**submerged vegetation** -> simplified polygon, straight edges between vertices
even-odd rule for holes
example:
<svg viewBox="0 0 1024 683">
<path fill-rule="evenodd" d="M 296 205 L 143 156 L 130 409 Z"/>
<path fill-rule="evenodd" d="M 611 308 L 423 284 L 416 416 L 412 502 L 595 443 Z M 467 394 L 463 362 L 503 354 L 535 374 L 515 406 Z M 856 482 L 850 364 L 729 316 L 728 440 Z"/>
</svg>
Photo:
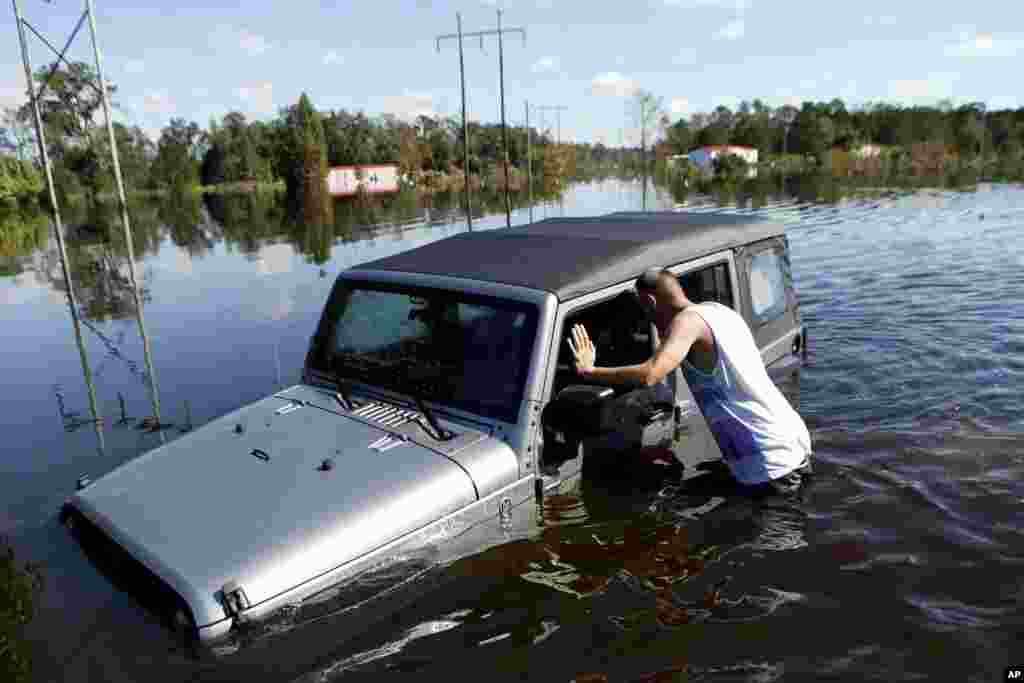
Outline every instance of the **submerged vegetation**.
<svg viewBox="0 0 1024 683">
<path fill-rule="evenodd" d="M 11 683 L 22 683 L 31 680 L 32 663 L 28 645 L 24 638 L 24 629 L 35 615 L 37 597 L 43 587 L 42 578 L 37 566 L 32 565 L 20 566 L 16 561 L 14 551 L 5 539 L 0 538 L 0 680 Z"/>
</svg>

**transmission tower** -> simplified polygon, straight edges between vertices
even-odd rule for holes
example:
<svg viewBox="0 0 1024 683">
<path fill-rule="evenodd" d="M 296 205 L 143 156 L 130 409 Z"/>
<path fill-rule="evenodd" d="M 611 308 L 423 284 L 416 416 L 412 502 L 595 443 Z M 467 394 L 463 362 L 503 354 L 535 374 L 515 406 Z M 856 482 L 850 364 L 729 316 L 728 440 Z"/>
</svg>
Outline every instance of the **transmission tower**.
<svg viewBox="0 0 1024 683">
<path fill-rule="evenodd" d="M 149 340 L 144 323 L 142 302 L 135 268 L 133 242 L 125 192 L 111 115 L 107 83 L 103 74 L 92 0 L 85 0 L 83 12 L 62 50 L 58 50 L 24 18 L 19 0 L 12 0 L 21 52 L 41 163 L 44 171 L 61 261 L 74 323 L 78 332 L 78 311 L 63 234 L 63 228 L 53 176 L 52 166 L 47 147 L 39 102 L 62 62 L 70 68 L 65 55 L 87 19 L 99 86 L 91 85 L 100 95 L 109 143 L 121 217 L 128 254 L 129 271 L 137 318 L 144 351 L 155 418 L 160 423 L 159 397 L 151 357 Z M 36 91 L 27 42 L 26 29 L 58 56 L 43 84 Z"/>
<path fill-rule="evenodd" d="M 500 101 L 504 154 L 505 197 L 507 227 L 511 227 L 510 216 L 511 206 L 509 192 L 508 165 L 508 139 L 505 118 L 503 53 L 503 34 L 508 33 L 521 33 L 525 45 L 526 33 L 524 28 L 501 28 L 501 20 L 502 10 L 497 9 L 498 26 L 497 30 L 488 30 L 465 33 L 462 31 L 461 14 L 457 13 L 458 32 L 454 34 L 447 34 L 436 37 L 437 49 L 439 53 L 441 40 L 457 38 L 459 47 L 460 83 L 462 95 L 463 134 L 464 142 L 464 167 L 466 191 L 467 217 L 468 230 L 472 230 L 470 199 L 469 170 L 469 138 L 465 102 L 465 85 L 463 45 L 463 38 L 479 38 L 482 50 L 484 37 L 494 35 L 498 36 L 499 48 Z"/>
</svg>

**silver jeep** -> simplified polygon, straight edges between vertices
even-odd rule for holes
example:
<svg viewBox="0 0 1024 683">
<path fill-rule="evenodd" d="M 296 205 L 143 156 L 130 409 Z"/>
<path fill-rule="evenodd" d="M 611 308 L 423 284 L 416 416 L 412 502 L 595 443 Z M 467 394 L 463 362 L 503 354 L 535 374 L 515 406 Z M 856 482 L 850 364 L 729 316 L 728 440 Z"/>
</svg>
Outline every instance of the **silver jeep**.
<svg viewBox="0 0 1024 683">
<path fill-rule="evenodd" d="M 448 558 L 477 552 L 516 516 L 535 514 L 538 499 L 579 480 L 584 460 L 633 453 L 637 448 L 661 447 L 684 478 L 700 474 L 699 464 L 721 457 L 679 371 L 652 389 L 621 390 L 580 382 L 566 341 L 571 324 L 585 322 L 604 366 L 644 362 L 656 348 L 657 336 L 632 292 L 635 278 L 650 266 L 669 267 L 694 301 L 715 300 L 740 312 L 750 325 L 771 375 L 781 381 L 801 366 L 806 344 L 790 270 L 787 241 L 782 226 L 730 214 L 618 213 L 592 218 L 552 219 L 510 229 L 461 234 L 347 270 L 338 277 L 310 343 L 301 383 L 234 411 L 121 466 L 77 491 L 64 506 L 65 518 L 125 555 L 175 606 L 176 618 L 203 644 L 216 643 L 237 625 L 258 620 L 421 547 L 441 548 Z"/>
</svg>

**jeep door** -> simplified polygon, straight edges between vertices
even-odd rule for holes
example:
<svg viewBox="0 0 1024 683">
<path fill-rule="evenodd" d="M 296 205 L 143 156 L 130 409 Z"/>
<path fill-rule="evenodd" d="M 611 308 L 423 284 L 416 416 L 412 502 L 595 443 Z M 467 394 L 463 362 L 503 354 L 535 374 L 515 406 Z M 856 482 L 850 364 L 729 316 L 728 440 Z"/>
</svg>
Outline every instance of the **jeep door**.
<svg viewBox="0 0 1024 683">
<path fill-rule="evenodd" d="M 736 250 L 736 264 L 743 295 L 738 310 L 748 322 L 770 375 L 778 383 L 800 366 L 806 341 L 792 275 L 787 238 L 781 236 L 750 244 Z"/>
</svg>

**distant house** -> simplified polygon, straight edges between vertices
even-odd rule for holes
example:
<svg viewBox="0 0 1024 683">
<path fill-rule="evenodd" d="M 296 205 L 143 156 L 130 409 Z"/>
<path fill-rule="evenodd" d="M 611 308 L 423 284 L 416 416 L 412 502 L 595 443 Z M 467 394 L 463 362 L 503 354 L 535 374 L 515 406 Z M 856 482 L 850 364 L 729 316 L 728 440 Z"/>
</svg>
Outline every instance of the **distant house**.
<svg viewBox="0 0 1024 683">
<path fill-rule="evenodd" d="M 713 173 L 713 162 L 715 158 L 721 155 L 733 154 L 742 158 L 752 166 L 758 162 L 758 150 L 752 147 L 739 145 L 709 145 L 691 151 L 687 156 L 690 162 L 694 164 L 705 173 Z M 751 168 L 748 173 L 751 177 L 756 175 L 756 168 Z"/>
<path fill-rule="evenodd" d="M 356 194 L 360 187 L 368 193 L 386 193 L 397 192 L 399 188 L 399 181 L 398 174 L 399 168 L 397 164 L 376 164 L 378 165 L 338 166 L 330 168 L 327 181 L 330 194 L 336 196 L 347 196 Z"/>
<path fill-rule="evenodd" d="M 859 158 L 878 157 L 881 153 L 881 146 L 874 144 L 864 144 L 854 150 L 851 150 L 851 155 Z"/>
</svg>

